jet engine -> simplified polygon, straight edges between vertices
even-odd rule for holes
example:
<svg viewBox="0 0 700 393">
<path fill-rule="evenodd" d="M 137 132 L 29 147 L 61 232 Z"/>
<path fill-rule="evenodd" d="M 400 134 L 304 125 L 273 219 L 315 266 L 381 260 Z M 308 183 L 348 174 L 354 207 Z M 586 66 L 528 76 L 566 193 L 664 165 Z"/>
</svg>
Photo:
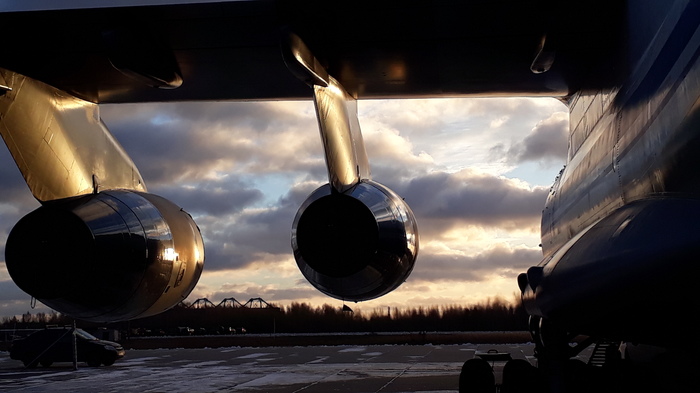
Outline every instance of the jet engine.
<svg viewBox="0 0 700 393">
<path fill-rule="evenodd" d="M 196 284 L 202 271 L 204 258 L 203 242 L 199 229 L 189 214 L 168 200 L 152 194 L 123 190 L 114 190 L 48 202 L 19 221 L 9 235 L 5 251 L 7 268 L 13 280 L 21 289 L 53 309 L 80 319 L 99 322 L 110 322 L 145 317 L 167 310 L 186 298 Z"/>
<path fill-rule="evenodd" d="M 413 213 L 403 199 L 381 184 L 364 179 L 346 192 L 341 193 L 334 191 L 328 183 L 314 191 L 300 207 L 294 220 L 292 234 L 292 246 L 296 261 L 302 273 L 311 284 L 323 293 L 338 299 L 353 301 L 368 300 L 379 297 L 395 289 L 405 281 L 413 269 L 419 246 L 417 227 Z"/>
</svg>

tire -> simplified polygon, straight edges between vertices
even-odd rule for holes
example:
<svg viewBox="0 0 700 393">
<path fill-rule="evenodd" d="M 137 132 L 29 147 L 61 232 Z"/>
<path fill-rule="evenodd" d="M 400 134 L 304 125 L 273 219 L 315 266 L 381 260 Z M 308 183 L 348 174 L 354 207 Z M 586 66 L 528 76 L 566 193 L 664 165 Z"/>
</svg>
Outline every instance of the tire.
<svg viewBox="0 0 700 393">
<path fill-rule="evenodd" d="M 22 360 L 22 364 L 24 364 L 24 367 L 29 368 L 35 368 L 38 363 L 35 360 L 31 359 L 25 359 L 27 360 Z"/>
<path fill-rule="evenodd" d="M 108 359 L 103 362 L 103 364 L 106 366 L 110 366 L 114 364 L 115 360 L 116 359 Z"/>
<path fill-rule="evenodd" d="M 462 393 L 466 392 L 481 393 L 491 393 L 496 391 L 495 382 L 495 377 L 492 369 L 488 362 L 479 358 L 474 358 L 467 361 L 463 365 L 459 377 L 459 392 Z"/>
<path fill-rule="evenodd" d="M 51 366 L 54 363 L 51 361 L 47 360 L 43 360 L 39 362 L 42 366 L 43 367 L 47 368 Z"/>
<path fill-rule="evenodd" d="M 88 360 L 87 362 L 88 366 L 93 367 L 99 367 L 101 363 L 100 360 Z"/>
</svg>

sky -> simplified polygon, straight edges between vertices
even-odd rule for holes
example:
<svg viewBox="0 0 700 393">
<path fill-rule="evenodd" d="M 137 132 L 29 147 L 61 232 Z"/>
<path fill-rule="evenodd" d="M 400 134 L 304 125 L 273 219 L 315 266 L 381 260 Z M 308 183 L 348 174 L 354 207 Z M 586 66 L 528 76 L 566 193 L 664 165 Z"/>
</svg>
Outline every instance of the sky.
<svg viewBox="0 0 700 393">
<path fill-rule="evenodd" d="M 413 273 L 401 287 L 384 297 L 350 306 L 357 310 L 369 311 L 389 307 L 402 308 L 476 304 L 498 297 L 511 300 L 518 291 L 516 276 L 541 260 L 539 229 L 541 213 L 549 188 L 565 162 L 568 130 L 568 109 L 554 98 L 464 98 L 450 99 L 361 101 L 357 104 L 359 117 L 372 172 L 372 179 L 391 188 L 406 200 L 416 215 L 420 236 L 420 251 Z M 343 302 L 323 295 L 304 279 L 295 263 L 290 244 L 292 222 L 298 208 L 312 191 L 328 181 L 313 103 L 309 101 L 284 102 L 215 102 L 101 105 L 101 117 L 138 166 L 150 192 L 168 198 L 188 211 L 199 225 L 205 241 L 205 271 L 187 301 L 206 298 L 216 303 L 231 296 L 242 302 L 258 297 L 281 306 L 302 302 L 342 306 Z M 38 207 L 5 146 L 0 151 L 0 317 L 49 310 L 38 302 L 34 310 L 30 309 L 31 298 L 12 283 L 4 263 L 4 245 L 10 229 L 21 217 Z"/>
</svg>

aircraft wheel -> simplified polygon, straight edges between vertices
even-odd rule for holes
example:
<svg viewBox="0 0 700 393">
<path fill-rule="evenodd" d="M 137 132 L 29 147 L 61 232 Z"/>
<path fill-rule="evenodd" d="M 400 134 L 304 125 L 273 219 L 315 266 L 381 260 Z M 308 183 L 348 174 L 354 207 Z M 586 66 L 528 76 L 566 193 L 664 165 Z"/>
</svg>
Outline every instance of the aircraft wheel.
<svg viewBox="0 0 700 393">
<path fill-rule="evenodd" d="M 28 368 L 34 368 L 37 366 L 38 362 L 34 361 L 30 359 L 31 360 L 24 360 L 22 361 L 25 367 Z"/>
<path fill-rule="evenodd" d="M 467 361 L 463 364 L 459 379 L 459 393 L 492 393 L 496 392 L 495 383 L 495 378 L 491 366 L 483 359 L 474 358 Z"/>
<path fill-rule="evenodd" d="M 502 393 L 531 393 L 542 392 L 544 387 L 542 377 L 538 369 L 530 364 L 527 360 L 521 359 L 514 359 L 507 362 L 503 369 L 503 380 L 500 391 Z"/>
</svg>

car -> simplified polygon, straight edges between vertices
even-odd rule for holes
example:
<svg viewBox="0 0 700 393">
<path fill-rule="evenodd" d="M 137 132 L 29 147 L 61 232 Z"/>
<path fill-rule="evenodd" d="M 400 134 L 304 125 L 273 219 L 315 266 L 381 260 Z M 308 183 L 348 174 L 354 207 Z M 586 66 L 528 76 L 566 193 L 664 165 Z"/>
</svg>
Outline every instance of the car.
<svg viewBox="0 0 700 393">
<path fill-rule="evenodd" d="M 73 354 L 72 327 L 49 327 L 35 332 L 24 338 L 15 340 L 10 345 L 10 358 L 22 361 L 26 368 L 32 368 L 40 364 L 45 367 L 49 367 L 55 362 L 73 362 Z M 108 367 L 126 354 L 124 348 L 118 343 L 99 339 L 81 329 L 75 329 L 78 362 L 85 362 L 92 367 L 97 367 L 103 364 Z"/>
</svg>

